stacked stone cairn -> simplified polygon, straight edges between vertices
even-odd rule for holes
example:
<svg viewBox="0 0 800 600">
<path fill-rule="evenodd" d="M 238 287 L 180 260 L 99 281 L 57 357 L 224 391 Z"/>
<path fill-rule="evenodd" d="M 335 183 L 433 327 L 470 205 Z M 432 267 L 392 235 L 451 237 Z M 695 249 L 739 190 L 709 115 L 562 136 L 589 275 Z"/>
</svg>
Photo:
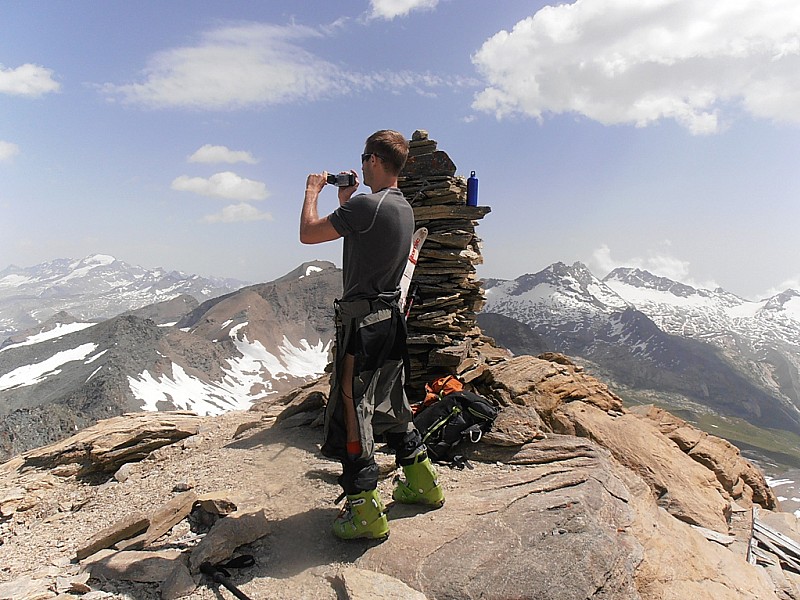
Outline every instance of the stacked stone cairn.
<svg viewBox="0 0 800 600">
<path fill-rule="evenodd" d="M 481 241 L 474 232 L 478 221 L 492 210 L 489 206 L 467 206 L 467 179 L 456 175 L 456 166 L 445 152 L 438 150 L 436 141 L 429 138 L 427 131 L 418 130 L 412 135 L 408 160 L 399 180 L 399 187 L 414 210 L 416 228 L 427 227 L 428 235 L 421 251 L 411 284 L 412 304 L 408 319 L 408 345 L 411 362 L 411 378 L 408 385 L 411 402 L 422 400 L 425 384 L 442 375 L 457 375 L 463 380 L 470 371 L 476 377 L 482 372 L 481 365 L 487 361 L 479 347 L 493 344 L 490 339 L 483 337 L 475 316 L 483 307 L 485 299 L 481 281 L 477 278 L 475 266 L 482 263 Z"/>
</svg>

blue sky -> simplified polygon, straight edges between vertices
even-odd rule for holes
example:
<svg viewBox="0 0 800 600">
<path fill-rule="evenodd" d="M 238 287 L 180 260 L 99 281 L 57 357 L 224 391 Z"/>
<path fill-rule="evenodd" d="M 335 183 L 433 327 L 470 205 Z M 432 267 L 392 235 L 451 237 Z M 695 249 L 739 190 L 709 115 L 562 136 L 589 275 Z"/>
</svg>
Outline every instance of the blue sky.
<svg viewBox="0 0 800 600">
<path fill-rule="evenodd" d="M 306 247 L 298 242 L 298 221 L 307 173 L 357 169 L 365 137 L 377 129 L 428 130 L 465 176 L 475 169 L 480 180 L 480 202 L 493 208 L 478 229 L 484 243 L 483 277 L 512 278 L 557 262 L 583 261 L 601 278 L 614 266 L 638 266 L 693 285 L 716 287 L 753 299 L 791 287 L 800 290 L 800 130 L 800 11 L 795 0 L 584 0 L 568 4 L 510 0 L 235 1 L 29 2 L 6 0 L 0 3 L 0 269 L 103 252 L 133 264 L 260 282 L 274 279 L 309 259 L 340 261 L 340 242 Z M 335 209 L 333 188 L 322 191 L 321 213 Z"/>
</svg>

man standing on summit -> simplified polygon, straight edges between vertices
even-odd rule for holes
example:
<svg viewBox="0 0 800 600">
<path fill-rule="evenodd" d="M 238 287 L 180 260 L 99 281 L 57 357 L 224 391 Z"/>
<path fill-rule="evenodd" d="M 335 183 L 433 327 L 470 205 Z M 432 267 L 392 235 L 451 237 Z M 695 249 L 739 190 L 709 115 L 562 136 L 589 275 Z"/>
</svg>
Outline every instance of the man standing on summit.
<svg viewBox="0 0 800 600">
<path fill-rule="evenodd" d="M 341 461 L 343 469 L 339 482 L 347 499 L 345 506 L 332 525 L 333 533 L 343 539 L 364 538 L 385 539 L 390 532 L 384 506 L 377 491 L 378 468 L 374 458 L 375 436 L 382 435 L 396 454 L 397 465 L 403 468 L 405 480 L 399 481 L 393 492 L 395 501 L 439 507 L 444 503 L 444 496 L 419 434 L 413 424 L 411 410 L 404 392 L 405 365 L 407 360 L 405 319 L 399 306 L 399 285 L 407 260 L 414 228 L 413 211 L 396 184 L 408 155 L 408 142 L 401 133 L 383 129 L 368 137 L 361 159 L 364 183 L 372 193 L 354 195 L 359 185 L 357 174 L 351 170 L 355 184 L 338 188 L 339 209 L 320 219 L 317 208 L 318 197 L 329 177 L 326 172 L 308 175 L 300 223 L 300 241 L 305 244 L 316 244 L 344 237 L 343 262 L 343 298 L 336 302 L 336 340 L 334 366 L 329 399 L 325 414 L 323 455 Z"/>
</svg>

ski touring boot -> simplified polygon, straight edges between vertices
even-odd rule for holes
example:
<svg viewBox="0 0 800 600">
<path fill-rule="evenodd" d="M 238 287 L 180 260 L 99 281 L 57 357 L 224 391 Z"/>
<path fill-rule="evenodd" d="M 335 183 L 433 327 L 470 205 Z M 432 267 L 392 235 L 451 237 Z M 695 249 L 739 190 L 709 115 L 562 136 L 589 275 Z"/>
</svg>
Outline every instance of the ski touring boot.
<svg viewBox="0 0 800 600">
<path fill-rule="evenodd" d="M 342 539 L 355 539 L 362 538 L 380 540 L 386 539 L 389 534 L 389 526 L 384 507 L 377 490 L 369 490 L 352 495 L 347 495 L 345 505 L 333 523 L 332 528 L 333 534 Z"/>
<path fill-rule="evenodd" d="M 443 490 L 439 484 L 435 471 L 427 453 L 423 451 L 413 457 L 399 461 L 405 476 L 405 480 L 398 478 L 393 494 L 393 499 L 398 502 L 408 504 L 418 504 L 435 508 L 441 507 L 445 501 Z"/>
</svg>

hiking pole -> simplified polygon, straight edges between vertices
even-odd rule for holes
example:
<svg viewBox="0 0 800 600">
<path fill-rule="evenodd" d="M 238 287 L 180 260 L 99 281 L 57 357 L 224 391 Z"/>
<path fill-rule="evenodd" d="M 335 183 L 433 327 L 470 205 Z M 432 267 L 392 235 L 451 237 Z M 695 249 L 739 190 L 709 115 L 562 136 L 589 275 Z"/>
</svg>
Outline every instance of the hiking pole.
<svg viewBox="0 0 800 600">
<path fill-rule="evenodd" d="M 218 565 L 213 565 L 207 562 L 200 564 L 200 572 L 210 577 L 213 581 L 223 586 L 231 592 L 234 596 L 240 600 L 252 600 L 234 585 L 230 580 L 230 574 L 225 567 L 238 568 L 246 566 L 252 566 L 255 562 L 252 556 L 245 555 L 232 560 L 227 563 Z"/>
</svg>

